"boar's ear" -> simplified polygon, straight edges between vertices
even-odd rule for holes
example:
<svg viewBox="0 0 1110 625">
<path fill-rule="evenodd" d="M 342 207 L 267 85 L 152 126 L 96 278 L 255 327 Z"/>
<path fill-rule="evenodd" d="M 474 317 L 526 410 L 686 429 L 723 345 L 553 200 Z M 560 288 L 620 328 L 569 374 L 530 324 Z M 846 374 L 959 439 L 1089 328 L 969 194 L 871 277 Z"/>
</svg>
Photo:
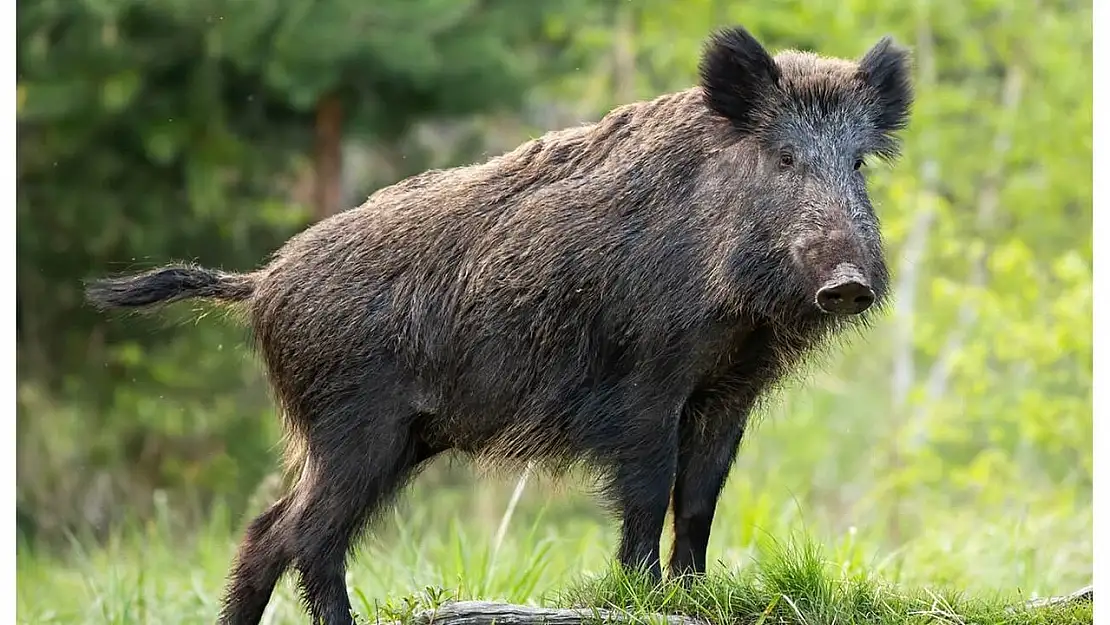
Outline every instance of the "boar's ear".
<svg viewBox="0 0 1110 625">
<path fill-rule="evenodd" d="M 781 73 L 780 69 L 766 49 L 744 28 L 736 27 L 716 32 L 709 39 L 705 47 L 699 68 L 700 80 L 706 104 L 714 112 L 728 119 L 741 131 L 750 131 L 754 129 L 772 91 L 780 79 Z"/>
<path fill-rule="evenodd" d="M 891 37 L 885 36 L 860 59 L 858 65 L 860 76 L 866 85 L 873 89 L 878 97 L 879 108 L 876 123 L 880 132 L 888 133 L 903 129 L 908 122 L 913 96 L 910 53 L 908 49 L 896 45 Z"/>
</svg>

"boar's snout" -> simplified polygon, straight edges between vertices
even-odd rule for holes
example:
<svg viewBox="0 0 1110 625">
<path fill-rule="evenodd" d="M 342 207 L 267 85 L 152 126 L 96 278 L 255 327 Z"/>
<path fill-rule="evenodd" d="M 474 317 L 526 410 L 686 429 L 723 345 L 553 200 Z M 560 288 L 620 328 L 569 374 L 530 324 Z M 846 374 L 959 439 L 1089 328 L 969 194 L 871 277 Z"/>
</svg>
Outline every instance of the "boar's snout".
<svg viewBox="0 0 1110 625">
<path fill-rule="evenodd" d="M 842 264 L 836 268 L 831 278 L 817 290 L 815 301 L 817 307 L 825 313 L 837 315 L 854 315 L 862 313 L 870 307 L 875 301 L 875 294 L 868 281 L 856 266 L 848 264 Z"/>
<path fill-rule="evenodd" d="M 861 314 L 875 304 L 877 295 L 868 273 L 861 269 L 869 263 L 866 248 L 856 228 L 849 225 L 844 227 L 813 229 L 797 238 L 792 246 L 793 258 L 798 268 L 809 281 L 814 305 L 824 314 L 849 316 Z"/>
</svg>

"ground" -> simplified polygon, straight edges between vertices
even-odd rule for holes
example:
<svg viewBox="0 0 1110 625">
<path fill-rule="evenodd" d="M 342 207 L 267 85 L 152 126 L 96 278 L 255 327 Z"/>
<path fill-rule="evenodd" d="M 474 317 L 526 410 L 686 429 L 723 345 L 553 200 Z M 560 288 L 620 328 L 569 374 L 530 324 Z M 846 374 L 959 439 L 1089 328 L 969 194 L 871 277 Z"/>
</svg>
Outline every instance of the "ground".
<svg viewBox="0 0 1110 625">
<path fill-rule="evenodd" d="M 352 561 L 347 586 L 360 619 L 397 619 L 451 599 L 478 599 L 535 605 L 617 607 L 639 615 L 660 612 L 696 615 L 714 623 L 1092 623 L 1091 606 L 1012 612 L 1008 609 L 1036 596 L 1064 594 L 1090 583 L 1089 544 L 1080 540 L 1086 521 L 1069 530 L 1069 519 L 1057 516 L 983 517 L 950 509 L 943 517 L 947 524 L 934 526 L 891 550 L 885 524 L 839 529 L 821 513 L 819 505 L 754 489 L 749 480 L 738 475 L 725 490 L 710 547 L 711 570 L 707 580 L 686 590 L 673 584 L 654 590 L 608 570 L 616 528 L 600 515 L 586 491 L 572 486 L 554 489 L 530 482 L 518 507 L 509 506 L 514 480 L 434 487 L 418 482 L 401 504 L 382 518 Z M 72 547 L 56 555 L 21 545 L 18 560 L 18 618 L 21 623 L 185 624 L 214 621 L 225 574 L 246 516 L 217 510 L 210 524 L 193 533 L 180 528 L 168 508 L 158 518 L 141 526 L 119 528 L 103 545 L 75 537 Z M 291 577 L 280 583 L 263 622 L 267 625 L 305 623 Z M 508 516 L 507 528 L 499 541 L 498 529 Z"/>
</svg>

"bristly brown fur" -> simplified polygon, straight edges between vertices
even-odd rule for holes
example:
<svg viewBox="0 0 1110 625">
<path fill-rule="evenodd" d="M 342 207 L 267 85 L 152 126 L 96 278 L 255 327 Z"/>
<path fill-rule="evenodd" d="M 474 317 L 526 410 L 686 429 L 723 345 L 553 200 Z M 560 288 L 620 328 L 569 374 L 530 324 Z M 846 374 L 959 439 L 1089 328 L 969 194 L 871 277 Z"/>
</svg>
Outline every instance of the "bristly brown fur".
<svg viewBox="0 0 1110 625">
<path fill-rule="evenodd" d="M 370 520 L 428 461 L 449 450 L 470 454 L 487 466 L 536 460 L 557 473 L 578 462 L 597 470 L 622 521 L 619 562 L 661 575 L 658 541 L 667 507 L 674 505 L 675 540 L 670 572 L 703 572 L 713 509 L 754 407 L 767 392 L 821 349 L 865 326 L 887 299 L 889 278 L 879 228 L 860 168 L 866 156 L 892 157 L 911 102 L 907 54 L 884 39 L 856 63 L 792 50 L 772 56 L 743 28 L 712 36 L 703 54 L 698 87 L 619 107 L 594 124 L 547 133 L 483 164 L 425 172 L 378 191 L 361 206 L 322 221 L 289 240 L 264 268 L 242 279 L 197 268 L 121 285 L 108 300 L 136 303 L 192 297 L 240 299 L 284 416 L 289 443 L 288 468 L 302 471 L 293 491 L 252 523 L 240 548 L 221 615 L 224 623 L 257 623 L 277 580 L 290 565 L 298 569 L 308 609 L 315 621 L 351 623 L 343 581 L 346 553 Z"/>
</svg>

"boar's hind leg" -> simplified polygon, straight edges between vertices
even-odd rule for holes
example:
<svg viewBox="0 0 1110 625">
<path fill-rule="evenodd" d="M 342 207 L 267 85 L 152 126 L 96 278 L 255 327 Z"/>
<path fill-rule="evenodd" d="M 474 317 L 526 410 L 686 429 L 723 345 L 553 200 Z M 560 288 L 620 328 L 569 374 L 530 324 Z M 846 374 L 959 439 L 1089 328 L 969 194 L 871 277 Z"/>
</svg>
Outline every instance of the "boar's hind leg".
<svg viewBox="0 0 1110 625">
<path fill-rule="evenodd" d="M 300 574 L 300 587 L 305 605 L 315 625 L 353 625 L 354 621 L 345 585 L 346 561 L 352 545 L 372 517 L 423 462 L 435 456 L 437 451 L 429 446 L 414 427 L 416 416 L 382 410 L 379 405 L 376 415 L 366 415 L 367 405 L 353 402 L 349 409 L 334 412 L 314 422 L 308 437 L 309 468 L 298 485 L 294 502 L 295 518 L 291 519 L 289 537 L 294 566 Z"/>
<path fill-rule="evenodd" d="M 669 569 L 672 576 L 691 576 L 704 574 L 706 567 L 706 554 L 713 519 L 720 494 L 744 432 L 746 414 L 740 415 L 734 420 L 703 423 L 700 410 L 688 410 L 684 412 L 680 427 L 680 440 L 677 472 L 673 496 L 674 539 Z M 721 419 L 723 415 L 713 414 L 714 418 Z"/>
<path fill-rule="evenodd" d="M 653 581 L 661 580 L 660 551 L 660 540 L 667 511 L 676 468 L 678 443 L 676 427 L 668 427 L 663 431 L 655 431 L 636 438 L 635 442 L 620 454 L 612 478 L 610 490 L 620 510 L 622 525 L 620 544 L 617 558 L 619 563 L 626 571 L 646 574 Z"/>
<path fill-rule="evenodd" d="M 273 529 L 289 507 L 289 501 L 287 497 L 279 501 L 257 517 L 249 526 L 238 552 L 221 613 L 220 623 L 227 625 L 255 625 L 260 621 L 276 583 L 288 566 L 289 556 L 282 541 Z"/>
</svg>

